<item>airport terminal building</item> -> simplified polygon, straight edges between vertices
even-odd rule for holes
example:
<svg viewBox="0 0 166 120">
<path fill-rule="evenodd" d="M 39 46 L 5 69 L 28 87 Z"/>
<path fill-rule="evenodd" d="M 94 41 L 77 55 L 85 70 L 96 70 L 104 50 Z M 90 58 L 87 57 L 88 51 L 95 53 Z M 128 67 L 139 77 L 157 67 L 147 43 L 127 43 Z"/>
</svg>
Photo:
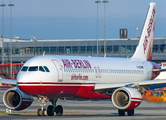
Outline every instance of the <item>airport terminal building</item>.
<svg viewBox="0 0 166 120">
<path fill-rule="evenodd" d="M 29 39 L 31 40 L 12 39 L 12 52 L 13 52 L 12 56 L 13 62 L 24 62 L 30 58 L 35 57 L 33 56 L 43 55 L 44 52 L 45 54 L 46 55 L 55 55 L 84 56 L 97 56 L 97 40 L 95 39 L 76 39 L 56 40 L 39 40 Z M 138 44 L 139 40 L 138 38 L 135 38 L 131 39 L 106 39 L 106 57 L 124 57 L 122 58 L 130 57 L 132 56 Z M 157 62 L 166 61 L 166 38 L 154 38 L 153 49 L 153 61 L 159 61 Z M 9 63 L 10 59 L 10 39 L 4 39 L 4 57 L 5 63 Z M 98 41 L 99 57 L 103 57 L 104 55 L 104 39 L 99 39 Z M 2 50 L 2 43 L 0 43 L 0 53 Z M 2 59 L 0 59 L 0 62 L 2 62 Z M 1 55 L 0 57 L 2 57 L 2 53 Z"/>
</svg>

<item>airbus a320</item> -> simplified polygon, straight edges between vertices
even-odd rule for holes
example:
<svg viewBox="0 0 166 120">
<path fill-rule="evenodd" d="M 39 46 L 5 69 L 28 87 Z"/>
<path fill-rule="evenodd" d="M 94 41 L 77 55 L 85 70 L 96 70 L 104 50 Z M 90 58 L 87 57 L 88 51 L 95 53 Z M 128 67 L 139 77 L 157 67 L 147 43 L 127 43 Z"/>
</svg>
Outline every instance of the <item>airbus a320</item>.
<svg viewBox="0 0 166 120">
<path fill-rule="evenodd" d="M 166 84 L 166 80 L 152 80 L 157 77 L 162 70 L 160 66 L 152 61 L 152 54 L 154 33 L 156 12 L 156 3 L 150 3 L 150 5 L 146 19 L 144 25 L 140 39 L 139 43 L 134 54 L 131 58 L 122 58 L 100 57 L 93 57 L 71 56 L 64 56 L 48 55 L 38 56 L 30 59 L 24 64 L 22 68 L 19 72 L 17 76 L 17 80 L 0 79 L 0 82 L 5 83 L 11 84 L 15 86 L 9 89 L 4 93 L 3 97 L 3 101 L 5 105 L 8 109 L 15 110 L 21 110 L 25 109 L 31 105 L 33 101 L 33 97 L 37 97 L 40 102 L 41 107 L 37 111 L 38 116 L 53 116 L 55 112 L 57 116 L 62 116 L 63 112 L 63 106 L 55 104 L 59 98 L 72 99 L 97 100 L 111 99 L 113 104 L 118 110 L 119 116 L 124 116 L 126 112 L 130 116 L 134 116 L 134 109 L 140 105 L 142 101 L 141 95 L 145 90 L 149 89 L 149 86 L 162 84 Z M 49 105 L 46 110 L 46 102 L 49 101 L 53 104 Z"/>
</svg>

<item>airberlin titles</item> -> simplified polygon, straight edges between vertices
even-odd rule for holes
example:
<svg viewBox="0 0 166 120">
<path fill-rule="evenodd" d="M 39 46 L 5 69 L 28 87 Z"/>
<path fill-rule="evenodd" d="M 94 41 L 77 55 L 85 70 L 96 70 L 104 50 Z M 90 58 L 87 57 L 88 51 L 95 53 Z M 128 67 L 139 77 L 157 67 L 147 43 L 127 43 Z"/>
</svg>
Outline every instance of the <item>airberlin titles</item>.
<svg viewBox="0 0 166 120">
<path fill-rule="evenodd" d="M 89 68 L 91 69 L 91 66 L 88 60 L 84 60 L 72 59 L 71 60 L 67 59 L 62 59 L 62 61 L 65 69 L 66 68 L 79 68 L 77 69 L 83 68 L 88 69 L 86 68 L 90 69 Z M 82 76 L 81 74 L 77 75 L 76 74 L 72 74 L 71 76 L 71 80 L 88 80 L 88 76 Z"/>
<path fill-rule="evenodd" d="M 66 68 L 91 68 L 91 66 L 88 60 L 84 60 L 72 59 L 71 60 L 67 59 L 62 59 L 62 61 L 65 69 Z"/>
<path fill-rule="evenodd" d="M 145 36 L 145 39 L 143 44 L 144 50 L 144 55 L 147 48 L 148 44 L 149 40 L 148 42 L 148 37 L 150 37 L 150 35 L 152 28 L 155 16 L 155 7 L 154 5 L 152 12 L 151 18 L 150 18 L 147 30 L 148 36 Z"/>
</svg>

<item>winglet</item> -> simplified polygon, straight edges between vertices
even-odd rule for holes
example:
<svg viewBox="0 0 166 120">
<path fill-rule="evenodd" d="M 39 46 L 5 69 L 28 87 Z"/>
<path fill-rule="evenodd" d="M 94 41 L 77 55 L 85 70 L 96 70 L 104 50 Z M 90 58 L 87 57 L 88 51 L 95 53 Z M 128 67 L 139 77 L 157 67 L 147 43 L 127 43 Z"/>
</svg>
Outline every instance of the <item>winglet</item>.
<svg viewBox="0 0 166 120">
<path fill-rule="evenodd" d="M 146 19 L 144 25 L 140 39 L 139 43 L 133 56 L 132 55 L 132 59 L 136 59 L 143 60 L 151 61 L 152 59 L 153 42 L 154 34 L 155 24 L 156 8 L 156 3 L 150 3 L 150 5 Z"/>
</svg>

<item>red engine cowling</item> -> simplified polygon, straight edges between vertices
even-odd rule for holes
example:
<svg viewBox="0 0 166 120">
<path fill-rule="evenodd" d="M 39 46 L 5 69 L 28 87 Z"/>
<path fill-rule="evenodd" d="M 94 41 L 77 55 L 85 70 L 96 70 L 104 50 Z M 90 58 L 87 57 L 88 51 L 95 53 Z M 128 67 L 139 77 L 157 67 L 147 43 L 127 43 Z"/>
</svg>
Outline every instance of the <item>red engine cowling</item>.
<svg viewBox="0 0 166 120">
<path fill-rule="evenodd" d="M 112 97 L 112 101 L 115 107 L 122 110 L 128 110 L 133 109 L 139 106 L 142 100 L 142 96 L 141 95 L 138 91 L 137 89 L 125 87 L 124 87 L 117 89 L 113 92 Z"/>
<path fill-rule="evenodd" d="M 20 88 L 14 87 L 9 89 L 4 93 L 3 97 L 3 101 L 6 107 L 10 108 L 8 109 L 17 110 L 22 110 L 28 107 L 32 104 L 33 100 L 34 100 L 33 97 L 26 94 L 25 94 L 18 89 Z"/>
</svg>

